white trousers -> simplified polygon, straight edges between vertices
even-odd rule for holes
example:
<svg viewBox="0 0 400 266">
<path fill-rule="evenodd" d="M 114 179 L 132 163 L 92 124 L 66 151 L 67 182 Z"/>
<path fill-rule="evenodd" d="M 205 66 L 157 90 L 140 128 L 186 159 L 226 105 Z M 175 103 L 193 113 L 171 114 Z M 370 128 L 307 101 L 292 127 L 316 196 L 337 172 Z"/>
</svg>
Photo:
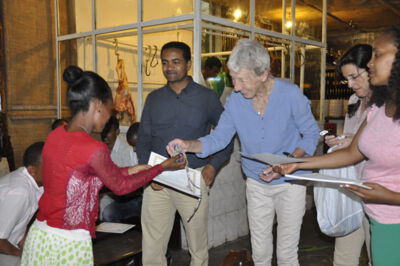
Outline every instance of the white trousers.
<svg viewBox="0 0 400 266">
<path fill-rule="evenodd" d="M 295 266 L 299 265 L 298 258 L 298 246 L 302 221 L 305 211 L 306 186 L 287 183 L 276 185 L 269 185 L 261 183 L 249 177 L 247 181 L 246 193 L 248 206 L 248 215 L 251 237 L 252 255 L 255 266 L 270 266 L 273 253 L 273 236 L 272 232 L 275 214 L 277 215 L 277 248 L 276 246 L 277 261 L 279 266 Z"/>
</svg>

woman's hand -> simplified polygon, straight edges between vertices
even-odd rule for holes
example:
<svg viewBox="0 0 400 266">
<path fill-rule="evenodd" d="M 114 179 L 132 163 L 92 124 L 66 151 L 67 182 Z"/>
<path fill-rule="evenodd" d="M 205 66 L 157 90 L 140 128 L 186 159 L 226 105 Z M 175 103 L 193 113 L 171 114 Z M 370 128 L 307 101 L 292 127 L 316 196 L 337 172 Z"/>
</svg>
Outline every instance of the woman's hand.
<svg viewBox="0 0 400 266">
<path fill-rule="evenodd" d="M 299 169 L 298 164 L 296 163 L 287 163 L 289 164 L 273 165 L 273 166 L 263 170 L 262 174 L 259 175 L 260 178 L 265 181 L 268 182 L 272 181 L 273 179 L 277 179 L 286 174 L 289 174 Z"/>
<path fill-rule="evenodd" d="M 184 154 L 179 154 L 177 155 L 176 155 L 163 161 L 161 164 L 165 170 L 172 170 L 183 169 L 186 165 L 187 163 L 186 158 Z"/>
<path fill-rule="evenodd" d="M 333 146 L 335 151 L 349 146 L 351 143 L 353 139 L 354 135 L 352 134 L 344 134 L 346 135 L 341 135 L 336 137 L 332 135 L 325 136 L 325 144 L 332 148 Z"/>
<path fill-rule="evenodd" d="M 325 144 L 329 146 L 330 147 L 334 146 L 339 144 L 339 141 L 335 135 L 326 135 L 324 139 L 325 140 Z"/>
<path fill-rule="evenodd" d="M 151 188 L 155 191 L 159 191 L 165 188 L 164 187 L 164 186 L 161 185 L 157 183 L 153 182 L 150 183 Z"/>
<path fill-rule="evenodd" d="M 298 163 L 287 163 L 289 164 L 273 165 L 272 167 L 272 171 L 281 175 L 289 174 L 299 169 L 299 167 Z"/>
<path fill-rule="evenodd" d="M 282 175 L 273 171 L 273 167 L 268 167 L 270 168 L 264 169 L 262 170 L 262 174 L 259 174 L 260 179 L 261 179 L 266 182 L 271 182 L 272 180 L 280 178 Z"/>
<path fill-rule="evenodd" d="M 130 174 L 135 174 L 141 171 L 146 170 L 152 167 L 149 165 L 144 164 L 140 164 L 129 168 L 128 171 L 129 174 L 132 175 Z"/>
<path fill-rule="evenodd" d="M 372 188 L 373 189 L 368 189 L 357 186 L 351 185 L 342 185 L 342 187 L 344 187 L 348 189 L 348 190 L 362 198 L 365 202 L 368 202 L 382 204 L 396 204 L 396 205 L 400 204 L 400 193 L 390 190 L 383 186 L 376 183 L 362 183 L 365 185 Z"/>
</svg>

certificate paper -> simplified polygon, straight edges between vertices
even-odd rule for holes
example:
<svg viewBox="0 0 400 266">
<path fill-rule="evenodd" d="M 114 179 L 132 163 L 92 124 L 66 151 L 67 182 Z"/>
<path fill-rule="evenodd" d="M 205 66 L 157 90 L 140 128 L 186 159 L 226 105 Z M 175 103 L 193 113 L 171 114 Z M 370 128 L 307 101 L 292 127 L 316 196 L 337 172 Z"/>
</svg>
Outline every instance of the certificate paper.
<svg viewBox="0 0 400 266">
<path fill-rule="evenodd" d="M 201 192 L 200 188 L 201 180 L 202 176 L 200 171 L 193 169 L 187 167 L 186 169 L 171 171 L 165 170 L 155 178 L 153 180 L 169 187 L 173 188 L 182 192 L 198 198 L 201 196 Z M 153 152 L 151 152 L 148 164 L 153 166 L 162 162 L 167 158 L 163 156 Z"/>
<path fill-rule="evenodd" d="M 96 227 L 96 231 L 98 232 L 113 233 L 123 233 L 132 228 L 136 225 L 132 224 L 114 223 L 110 222 L 103 222 Z"/>
<path fill-rule="evenodd" d="M 274 154 L 269 153 L 255 154 L 247 154 L 241 153 L 242 156 L 247 158 L 252 159 L 271 165 L 283 164 L 290 163 L 300 162 L 304 162 L 305 161 L 299 158 L 293 158 L 285 156 L 282 155 L 282 156 Z"/>
<path fill-rule="evenodd" d="M 368 189 L 372 188 L 365 185 L 363 185 L 362 181 L 332 176 L 327 175 L 319 173 L 311 173 L 313 174 L 309 174 L 295 175 L 287 174 L 284 176 L 296 179 L 312 181 L 317 182 L 324 182 L 331 183 L 344 184 L 348 184 L 357 186 Z"/>
</svg>

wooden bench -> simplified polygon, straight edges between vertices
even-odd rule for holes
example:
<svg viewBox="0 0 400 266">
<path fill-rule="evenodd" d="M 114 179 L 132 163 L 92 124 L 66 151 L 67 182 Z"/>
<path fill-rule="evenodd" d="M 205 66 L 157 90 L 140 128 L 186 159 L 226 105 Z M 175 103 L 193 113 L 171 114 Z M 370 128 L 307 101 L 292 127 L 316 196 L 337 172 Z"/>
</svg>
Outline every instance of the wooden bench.
<svg viewBox="0 0 400 266">
<path fill-rule="evenodd" d="M 93 241 L 94 265 L 109 265 L 117 262 L 122 260 L 126 260 L 140 255 L 142 251 L 142 231 L 138 228 L 134 228 L 122 234 L 100 233 L 101 232 L 96 233 L 96 237 Z"/>
</svg>

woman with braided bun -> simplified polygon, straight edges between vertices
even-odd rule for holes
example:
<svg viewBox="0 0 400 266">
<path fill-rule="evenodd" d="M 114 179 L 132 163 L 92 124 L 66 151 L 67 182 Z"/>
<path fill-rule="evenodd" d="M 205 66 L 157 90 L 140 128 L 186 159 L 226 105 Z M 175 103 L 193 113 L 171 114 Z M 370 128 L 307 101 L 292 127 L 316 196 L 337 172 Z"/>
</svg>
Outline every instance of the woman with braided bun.
<svg viewBox="0 0 400 266">
<path fill-rule="evenodd" d="M 63 72 L 63 78 L 68 84 L 68 103 L 72 114 L 72 118 L 68 126 L 62 126 L 52 131 L 47 138 L 42 154 L 43 166 L 43 181 L 44 193 L 39 202 L 39 209 L 36 220 L 30 229 L 23 252 L 21 265 L 93 265 L 93 257 L 91 237 L 95 237 L 95 224 L 98 214 L 99 191 L 105 185 L 118 195 L 129 193 L 146 184 L 163 171 L 183 168 L 185 164 L 179 156 L 168 159 L 156 166 L 140 165 L 132 167 L 120 168 L 112 162 L 107 146 L 89 135 L 93 132 L 101 132 L 105 124 L 109 119 L 112 112 L 113 103 L 111 90 L 105 80 L 94 72 L 84 71 L 75 66 L 70 66 Z"/>
</svg>

